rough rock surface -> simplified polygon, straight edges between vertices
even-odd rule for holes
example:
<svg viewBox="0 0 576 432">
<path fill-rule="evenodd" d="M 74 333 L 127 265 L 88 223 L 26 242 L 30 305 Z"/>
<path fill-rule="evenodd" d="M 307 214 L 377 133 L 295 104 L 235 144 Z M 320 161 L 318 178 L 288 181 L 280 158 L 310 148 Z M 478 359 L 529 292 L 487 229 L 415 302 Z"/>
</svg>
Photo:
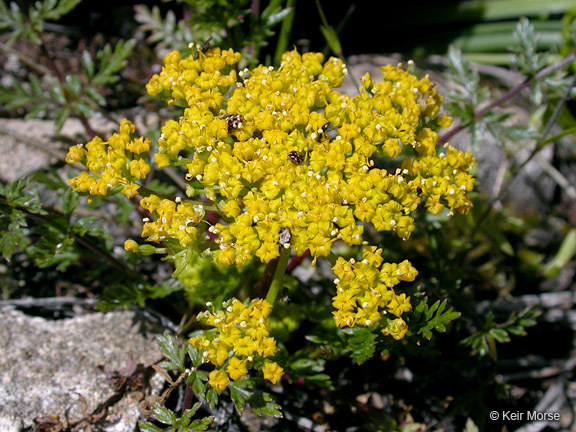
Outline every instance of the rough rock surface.
<svg viewBox="0 0 576 432">
<path fill-rule="evenodd" d="M 53 320 L 28 316 L 17 310 L 2 310 L 0 314 L 0 423 L 0 432 L 17 432 L 31 427 L 38 418 L 57 418 L 71 422 L 79 420 L 94 412 L 96 408 L 114 394 L 106 375 L 100 367 L 105 366 L 107 371 L 117 371 L 123 374 L 131 362 L 141 363 L 147 366 L 162 357 L 153 338 L 163 329 L 134 311 L 119 311 L 107 313 L 93 313 L 69 319 Z M 139 416 L 139 406 L 142 395 L 141 391 L 127 394 L 108 410 L 108 415 L 92 429 L 113 432 L 134 432 Z M 158 392 L 157 378 L 154 386 Z"/>
<path fill-rule="evenodd" d="M 37 170 L 47 168 L 59 159 L 63 160 L 69 146 L 75 143 L 85 143 L 86 132 L 79 120 L 69 118 L 64 124 L 61 130 L 57 135 L 53 120 L 33 119 L 29 120 L 1 118 L 0 124 L 0 180 L 11 182 L 20 179 Z M 91 125 L 101 137 L 107 137 L 117 131 L 118 124 L 124 116 L 137 124 L 137 133 L 143 133 L 156 124 L 158 116 L 152 115 L 143 116 L 134 110 L 115 115 L 117 121 L 113 122 L 102 118 L 89 120 Z"/>
</svg>

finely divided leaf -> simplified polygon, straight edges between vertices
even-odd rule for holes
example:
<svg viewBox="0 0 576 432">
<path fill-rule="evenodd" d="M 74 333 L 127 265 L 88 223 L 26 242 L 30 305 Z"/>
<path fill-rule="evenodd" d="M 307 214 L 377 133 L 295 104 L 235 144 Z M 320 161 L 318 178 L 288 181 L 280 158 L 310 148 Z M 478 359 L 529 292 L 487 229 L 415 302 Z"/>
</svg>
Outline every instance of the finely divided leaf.
<svg viewBox="0 0 576 432">
<path fill-rule="evenodd" d="M 350 348 L 352 351 L 351 356 L 360 364 L 371 358 L 375 352 L 377 335 L 371 332 L 370 328 L 362 327 L 353 327 L 351 332 L 352 334 L 349 340 Z"/>
<path fill-rule="evenodd" d="M 416 332 L 429 340 L 432 336 L 432 330 L 443 332 L 446 330 L 446 325 L 452 321 L 460 317 L 461 313 L 453 310 L 453 307 L 446 310 L 447 300 L 442 301 L 444 302 L 437 301 L 431 306 L 426 305 L 423 300 L 424 305 L 421 309 L 426 320 L 425 324 Z"/>
<path fill-rule="evenodd" d="M 282 418 L 281 406 L 275 403 L 273 398 L 270 394 L 263 392 L 265 393 L 255 393 L 248 399 L 248 403 L 255 413 L 259 415 L 264 415 L 273 417 L 278 418 Z"/>
</svg>

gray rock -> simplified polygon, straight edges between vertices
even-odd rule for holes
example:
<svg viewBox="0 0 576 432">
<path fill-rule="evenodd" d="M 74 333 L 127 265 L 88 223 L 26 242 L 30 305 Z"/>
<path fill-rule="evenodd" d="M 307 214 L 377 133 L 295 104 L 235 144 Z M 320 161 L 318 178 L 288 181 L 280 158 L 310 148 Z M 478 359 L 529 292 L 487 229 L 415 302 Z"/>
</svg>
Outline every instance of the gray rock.
<svg viewBox="0 0 576 432">
<path fill-rule="evenodd" d="M 51 146 L 44 136 L 48 128 L 53 129 L 53 125 L 47 125 L 45 121 L 39 120 L 32 120 L 27 122 L 20 120 L 6 119 L 2 119 L 0 123 L 0 151 L 2 155 L 0 159 L 0 179 L 9 182 L 17 180 L 39 169 L 48 167 L 56 158 L 38 147 L 34 147 L 31 143 L 36 143 L 40 146 Z"/>
<path fill-rule="evenodd" d="M 0 422 L 0 430 L 4 432 L 16 432 L 32 426 L 35 419 L 58 419 L 62 422 L 74 423 L 96 412 L 97 407 L 116 394 L 109 381 L 111 371 L 116 371 L 125 376 L 136 363 L 149 365 L 162 357 L 153 338 L 162 331 L 161 327 L 133 311 L 118 311 L 107 313 L 92 313 L 68 319 L 54 320 L 28 316 L 17 310 L 0 310 Z M 110 406 L 106 416 L 94 424 L 91 429 L 85 424 L 74 430 L 88 430 L 114 432 L 125 432 L 134 431 L 140 414 L 139 409 L 140 402 L 145 395 L 142 389 L 135 389 Z M 162 379 L 155 377 L 152 381 L 153 392 L 157 395 Z"/>
<path fill-rule="evenodd" d="M 53 120 L 36 119 L 27 120 L 17 119 L 0 119 L 0 179 L 9 182 L 20 179 L 40 169 L 45 169 L 58 160 L 64 161 L 70 143 L 87 143 L 86 131 L 78 119 L 68 119 L 64 124 L 61 131 L 56 135 L 56 128 Z M 157 127 L 158 114 L 143 115 L 137 109 L 120 113 L 115 116 L 116 121 L 111 121 L 104 118 L 90 118 L 90 124 L 104 140 L 118 130 L 118 125 L 121 119 L 125 117 L 134 122 L 137 127 L 137 134 L 143 134 L 152 127 Z M 67 144 L 62 141 L 65 136 Z"/>
</svg>

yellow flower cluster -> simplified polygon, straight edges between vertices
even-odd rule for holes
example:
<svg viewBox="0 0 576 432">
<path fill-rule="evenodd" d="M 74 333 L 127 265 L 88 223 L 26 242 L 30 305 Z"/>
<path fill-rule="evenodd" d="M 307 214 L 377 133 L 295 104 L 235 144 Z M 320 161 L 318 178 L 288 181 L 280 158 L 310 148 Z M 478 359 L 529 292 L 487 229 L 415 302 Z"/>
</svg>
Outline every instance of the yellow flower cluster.
<svg viewBox="0 0 576 432">
<path fill-rule="evenodd" d="M 246 305 L 234 298 L 224 304 L 225 311 L 206 311 L 199 314 L 198 319 L 208 325 L 217 329 L 216 334 L 207 333 L 191 338 L 189 342 L 195 348 L 202 351 L 204 360 L 221 369 L 211 372 L 208 384 L 220 391 L 228 387 L 230 379 L 237 380 L 248 374 L 248 369 L 259 365 L 263 373 L 264 378 L 275 384 L 280 381 L 284 370 L 276 363 L 264 359 L 275 356 L 277 348 L 275 339 L 269 336 L 269 328 L 266 321 L 272 310 L 272 305 L 265 300 L 253 300 L 250 306 Z"/>
<path fill-rule="evenodd" d="M 472 205 L 466 193 L 473 190 L 475 180 L 468 172 L 475 162 L 471 153 L 463 153 L 450 146 L 445 145 L 446 153 L 442 152 L 437 156 L 425 156 L 419 159 L 412 159 L 403 161 L 404 172 L 409 176 L 414 177 L 412 183 L 414 187 L 420 188 L 422 195 L 426 197 L 425 206 L 430 214 L 438 214 L 444 207 L 444 201 L 451 211 L 455 210 L 465 214 L 471 209 Z"/>
<path fill-rule="evenodd" d="M 355 325 L 368 326 L 380 321 L 384 315 L 392 314 L 398 318 L 389 322 L 389 325 L 383 334 L 390 334 L 397 340 L 403 338 L 407 330 L 407 326 L 401 318 L 402 314 L 411 310 L 410 298 L 403 294 L 397 295 L 392 288 L 401 281 L 412 282 L 419 272 L 406 260 L 398 264 L 383 263 L 382 250 L 372 246 L 363 248 L 363 259 L 359 262 L 353 259 L 348 261 L 340 257 L 332 268 L 337 278 L 335 282 L 337 289 L 337 293 L 332 303 L 336 310 L 333 314 L 338 327 L 351 327 Z"/>
<path fill-rule="evenodd" d="M 145 158 L 150 149 L 151 143 L 149 139 L 141 137 L 134 140 L 135 126 L 129 121 L 125 119 L 120 122 L 120 131 L 109 138 L 108 142 L 104 142 L 101 138 L 96 137 L 85 146 L 81 144 L 70 148 L 65 160 L 70 164 L 81 162 L 87 167 L 91 174 L 83 171 L 79 176 L 68 180 L 71 186 L 76 192 L 99 196 L 106 196 L 111 188 L 119 187 L 122 193 L 129 198 L 135 197 L 140 186 L 135 181 L 145 179 L 151 169 Z"/>
<path fill-rule="evenodd" d="M 154 75 L 146 86 L 148 94 L 154 96 L 164 92 L 170 95 L 169 103 L 184 104 L 190 107 L 197 107 L 199 111 L 204 113 L 218 109 L 224 100 L 224 96 L 220 89 L 236 84 L 237 76 L 235 70 L 231 69 L 227 75 L 220 72 L 228 66 L 238 63 L 241 59 L 241 55 L 232 51 L 231 49 L 223 51 L 219 48 L 214 48 L 203 52 L 197 60 L 192 56 L 182 59 L 179 51 L 174 51 L 166 55 L 164 59 L 164 66 L 160 74 Z M 174 146 L 171 153 L 176 154 L 188 145 L 184 142 L 179 143 L 170 141 L 166 143 L 169 147 Z"/>
<path fill-rule="evenodd" d="M 160 166 L 187 164 L 190 195 L 202 191 L 210 200 L 220 200 L 224 214 L 233 221 L 212 227 L 220 249 L 214 254 L 218 264 L 241 265 L 256 257 L 266 263 L 279 256 L 278 244 L 282 233 L 288 233 L 289 241 L 282 243 L 300 255 L 309 249 L 314 258 L 329 255 L 335 241 L 340 240 L 350 245 L 362 245 L 363 222 L 371 223 L 378 231 L 393 231 L 402 238 L 407 239 L 414 229 L 412 213 L 424 198 L 430 211 L 437 212 L 446 204 L 452 210 L 467 211 L 471 205 L 465 194 L 474 184 L 469 172 L 475 162 L 471 156 L 448 147 L 451 162 L 436 155 L 437 134 L 432 128 L 449 125 L 447 116 L 438 118 L 442 100 L 428 79 L 418 79 L 409 70 L 388 66 L 382 68 L 383 81 L 375 83 L 368 74 L 363 77 L 359 96 L 350 97 L 334 90 L 341 85 L 347 69 L 340 60 L 332 58 L 325 62 L 322 54 L 287 52 L 279 69 L 261 66 L 238 73 L 222 71 L 239 61 L 239 54 L 217 48 L 183 59 L 177 51 L 166 56 L 162 73 L 154 76 L 146 88 L 151 95 L 165 91 L 172 97 L 170 102 L 188 106 L 179 121 L 169 120 L 163 128 L 156 160 Z M 375 167 L 374 155 L 396 157 L 406 152 L 406 167 L 393 173 Z M 158 224 L 143 229 L 153 239 Z M 420 164 L 408 164 L 416 159 Z"/>
<path fill-rule="evenodd" d="M 159 242 L 174 238 L 183 246 L 188 246 L 193 244 L 196 240 L 198 231 L 195 226 L 203 220 L 205 213 L 203 206 L 199 204 L 194 204 L 178 199 L 174 201 L 167 199 L 160 199 L 157 195 L 152 195 L 141 200 L 142 207 L 151 213 L 157 215 L 157 219 L 152 222 L 146 222 L 143 228 L 142 236 L 152 241 Z"/>
<path fill-rule="evenodd" d="M 362 77 L 358 96 L 348 96 L 337 91 L 348 71 L 341 60 L 316 53 L 299 54 L 296 50 L 284 54 L 279 68 L 260 66 L 235 72 L 241 55 L 230 50 L 211 48 L 183 59 L 177 50 L 166 55 L 161 73 L 154 75 L 146 87 L 150 95 L 164 94 L 172 105 L 184 107 L 181 118 L 164 123 L 154 158 L 159 167 L 186 166 L 187 196 L 203 195 L 211 209 L 218 209 L 222 217 L 215 225 L 206 224 L 216 241 L 200 246 L 211 250 L 217 264 L 241 266 L 256 257 L 266 263 L 279 257 L 283 247 L 301 255 L 309 250 L 313 258 L 331 255 L 333 243 L 340 241 L 350 245 L 367 245 L 363 238 L 365 225 L 371 224 L 377 231 L 389 231 L 406 240 L 415 229 L 412 214 L 422 203 L 432 215 L 447 207 L 450 212 L 467 213 L 472 206 L 467 194 L 475 184 L 470 172 L 475 164 L 473 156 L 446 145 L 437 152 L 438 128 L 450 126 L 451 118 L 440 114 L 442 99 L 428 78 L 417 78 L 408 67 L 382 66 L 382 79 L 376 82 L 368 73 Z M 417 273 L 407 260 L 399 264 L 382 263 L 381 252 L 367 246 L 362 262 L 339 260 L 333 268 L 338 278 L 334 317 L 339 326 L 368 325 L 382 319 L 388 323 L 383 332 L 400 340 L 408 329 L 400 315 L 412 308 L 406 294 L 396 295 L 392 287 L 401 281 L 412 281 Z M 120 186 L 127 197 L 135 196 L 139 187 L 135 182 L 144 178 L 150 169 L 142 155 L 150 150 L 150 140 L 131 138 L 134 126 L 124 119 L 119 130 L 107 143 L 97 138 L 83 147 L 71 147 L 67 162 L 83 162 L 94 175 L 84 173 L 69 182 L 75 190 L 93 195 L 106 195 L 111 187 Z M 206 213 L 201 204 L 149 195 L 140 202 L 153 216 L 154 220 L 145 220 L 142 236 L 153 242 L 171 242 L 187 249 L 207 239 L 199 227 Z M 228 328 L 218 326 L 227 321 L 240 332 L 242 322 L 253 332 L 267 333 L 266 327 L 250 326 L 251 320 L 221 313 L 205 316 L 209 323 L 219 328 L 223 334 L 218 340 L 194 339 L 207 350 L 209 361 L 219 366 L 228 361 L 229 374 L 214 373 L 214 387 L 222 389 L 227 378 L 238 379 L 243 363 L 250 355 L 225 340 Z M 264 372 L 277 381 L 279 371 L 272 363 Z M 273 338 L 245 339 L 258 352 L 254 341 L 266 341 L 271 350 Z M 231 305 L 232 311 L 244 307 L 237 301 Z M 229 361 L 227 356 L 232 345 L 235 354 Z M 265 307 L 252 305 L 254 311 Z M 382 317 L 389 312 L 394 319 Z"/>
</svg>

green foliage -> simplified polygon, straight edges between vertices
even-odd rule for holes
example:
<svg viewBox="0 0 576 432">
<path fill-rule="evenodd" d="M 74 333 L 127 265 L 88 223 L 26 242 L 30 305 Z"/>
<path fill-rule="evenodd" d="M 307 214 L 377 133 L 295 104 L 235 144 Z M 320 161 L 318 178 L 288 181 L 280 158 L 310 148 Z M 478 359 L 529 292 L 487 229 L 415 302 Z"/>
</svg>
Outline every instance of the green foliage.
<svg viewBox="0 0 576 432">
<path fill-rule="evenodd" d="M 232 48 L 243 53 L 244 59 L 250 66 L 258 63 L 261 48 L 268 44 L 268 39 L 275 34 L 273 30 L 276 26 L 286 20 L 290 21 L 294 8 L 291 1 L 287 2 L 287 7 L 283 6 L 283 0 L 271 0 L 260 12 L 256 3 L 249 0 L 235 0 L 231 1 L 211 0 L 204 0 L 198 1 L 186 0 L 182 3 L 189 5 L 191 17 L 185 22 L 176 22 L 174 13 L 169 11 L 163 19 L 157 7 L 150 9 L 145 6 L 137 6 L 137 20 L 141 25 L 140 30 L 150 34 L 147 40 L 151 43 L 157 43 L 159 48 L 165 51 L 175 49 L 186 51 L 188 44 L 192 42 L 200 45 L 207 44 L 212 44 L 226 48 Z M 284 28 L 278 43 L 280 49 L 284 49 L 288 45 L 289 29 Z M 280 58 L 276 54 L 275 59 Z"/>
<path fill-rule="evenodd" d="M 244 377 L 239 380 L 230 383 L 230 396 L 238 413 L 242 414 L 242 413 L 247 405 L 251 407 L 254 412 L 259 415 L 264 415 L 277 418 L 282 417 L 281 408 L 278 404 L 274 403 L 272 396 L 270 394 L 263 392 L 255 392 L 251 390 L 254 388 L 254 381 L 248 377 Z"/>
<path fill-rule="evenodd" d="M 563 43 L 560 49 L 560 54 L 564 56 L 568 55 L 573 51 L 576 46 L 576 10 L 572 10 L 567 12 L 563 18 L 563 28 L 562 35 Z"/>
<path fill-rule="evenodd" d="M 516 67 L 523 74 L 529 76 L 533 76 L 540 70 L 547 65 L 547 55 L 538 52 L 537 48 L 539 36 L 535 31 L 534 27 L 527 18 L 522 18 L 519 22 L 513 35 L 515 42 L 511 49 L 514 54 L 511 58 L 511 64 Z"/>
<path fill-rule="evenodd" d="M 33 262 L 38 268 L 60 272 L 74 272 L 81 267 L 83 262 L 98 261 L 85 270 L 83 277 L 87 280 L 94 280 L 106 287 L 98 307 L 104 309 L 135 304 L 143 305 L 147 298 L 155 298 L 171 294 L 170 283 L 151 286 L 145 284 L 142 276 L 133 272 L 131 268 L 111 254 L 113 239 L 109 231 L 100 226 L 94 217 L 76 218 L 75 211 L 80 204 L 77 194 L 70 194 L 66 184 L 52 171 L 47 171 L 26 179 L 5 184 L 0 184 L 0 251 L 6 260 L 11 260 L 17 255 Z M 42 194 L 51 189 L 59 198 L 59 209 L 42 204 Z"/>
<path fill-rule="evenodd" d="M 504 284 L 499 284 L 514 265 L 520 267 L 523 252 L 533 274 L 550 279 L 573 265 L 576 237 L 574 229 L 564 229 L 562 242 L 546 260 L 543 251 L 534 251 L 516 239 L 527 234 L 504 212 L 485 218 L 479 212 L 488 206 L 478 197 L 478 211 L 454 223 L 444 214 L 419 218 L 419 223 L 435 227 L 428 238 L 412 239 L 401 246 L 381 240 L 386 256 L 408 249 L 423 262 L 415 266 L 430 278 L 425 282 L 432 302 L 418 291 L 411 296 L 413 310 L 405 314 L 410 330 L 402 343 L 382 339 L 383 322 L 364 327 L 337 329 L 329 314 L 332 292 L 326 289 L 328 276 L 320 269 L 303 282 L 294 277 L 284 283 L 291 292 L 307 293 L 288 304 L 276 304 L 270 322 L 271 335 L 278 341 L 282 366 L 286 368 L 283 380 L 274 387 L 275 396 L 267 392 L 263 379 L 247 376 L 231 382 L 222 393 L 208 385 L 209 372 L 200 350 L 172 335 L 158 336 L 158 344 L 165 359 L 156 365 L 172 387 L 184 382 L 201 402 L 178 413 L 159 403 L 153 406 L 151 420 L 139 423 L 141 431 L 207 431 L 215 417 L 192 420 L 204 403 L 212 410 L 229 398 L 239 414 L 249 406 L 256 414 L 281 418 L 281 405 L 275 399 L 293 398 L 299 385 L 306 391 L 321 389 L 325 395 L 343 394 L 354 384 L 374 389 L 370 380 L 360 384 L 347 377 L 370 360 L 381 361 L 385 372 L 367 370 L 380 379 L 390 379 L 401 365 L 428 364 L 445 348 L 438 341 L 476 355 L 459 359 L 462 364 L 472 357 L 479 362 L 473 365 L 480 371 L 488 354 L 495 358 L 497 345 L 528 334 L 526 329 L 536 325 L 539 308 L 531 308 L 503 319 L 490 307 L 479 310 L 478 297 L 502 294 Z M 58 194 L 58 208 L 42 204 L 40 192 L 31 179 L 0 185 L 0 251 L 7 262 L 22 254 L 42 269 L 52 268 L 60 272 L 86 268 L 78 264 L 90 257 L 90 271 L 84 275 L 87 286 L 107 274 L 115 283 L 107 283 L 99 296 L 100 309 L 141 305 L 160 297 L 184 315 L 179 334 L 215 336 L 215 331 L 202 329 L 194 317 L 207 302 L 218 305 L 235 294 L 244 299 L 258 297 L 258 283 L 266 274 L 263 264 L 251 264 L 241 268 L 221 266 L 188 249 L 176 253 L 173 262 L 161 263 L 140 259 L 130 251 L 125 258 L 137 267 L 137 272 L 111 254 L 113 244 L 120 245 L 94 217 L 79 217 L 79 210 L 92 210 L 104 202 L 114 207 L 113 216 L 121 226 L 134 225 L 132 203 L 114 198 L 95 198 L 93 206 L 88 208 L 53 171 L 39 174 L 33 180 Z M 535 81 L 530 84 L 533 120 L 531 125 L 513 124 L 513 116 L 496 108 L 482 112 L 495 98 L 465 56 L 456 47 L 449 52 L 450 79 L 457 87 L 448 94 L 448 111 L 455 116 L 461 128 L 470 128 L 475 144 L 482 143 L 488 133 L 507 150 L 506 156 L 515 157 L 511 143 L 530 142 L 536 151 L 573 131 L 574 119 L 564 108 L 562 120 L 563 131 L 548 139 L 548 125 L 559 120 L 556 111 L 570 94 L 571 78 L 561 71 L 538 77 L 551 58 L 539 52 L 537 32 L 526 19 L 517 26 L 512 66 Z M 177 21 L 172 11 L 162 17 L 158 8 L 137 7 L 137 18 L 142 30 L 150 35 L 147 41 L 164 50 L 181 48 L 193 40 L 239 49 L 251 46 L 247 61 L 256 64 L 260 51 L 280 22 L 289 30 L 295 2 L 270 1 L 261 12 L 253 9 L 254 1 L 188 0 L 192 18 L 186 23 Z M 69 116 L 88 119 L 107 106 L 102 88 L 116 84 L 136 43 L 132 40 L 106 46 L 94 57 L 86 50 L 81 55 L 82 74 L 60 76 L 55 70 L 44 76 L 31 75 L 27 82 L 17 82 L 11 87 L 0 87 L 0 99 L 6 109 L 29 108 L 28 118 L 51 112 L 58 130 Z M 22 36 L 39 44 L 43 21 L 59 19 L 80 1 L 48 0 L 36 3 L 25 16 L 14 2 L 8 6 L 0 0 L 0 29 L 9 29 L 12 42 Z M 166 195 L 182 195 L 180 188 L 157 177 L 145 186 Z M 342 52 L 337 30 L 324 23 L 322 32 L 333 52 Z M 139 245 L 142 255 L 155 254 L 158 248 L 151 245 Z M 400 430 L 412 430 L 423 425 L 408 421 Z M 513 164 L 508 177 L 513 180 L 520 168 Z M 574 30 L 574 20 L 567 23 L 567 39 Z M 470 418 L 465 430 L 479 430 Z M 433 335 L 451 329 L 442 339 Z M 439 412 L 444 400 L 430 411 Z M 174 279 L 164 280 L 171 271 Z M 163 274 L 154 266 L 163 266 Z M 288 31 L 282 37 L 287 41 Z"/>
<path fill-rule="evenodd" d="M 185 368 L 185 358 L 188 351 L 186 347 L 182 347 L 174 336 L 169 335 L 158 336 L 157 340 L 160 350 L 167 360 L 161 363 L 159 366 L 167 370 L 172 370 L 184 372 Z"/>
<path fill-rule="evenodd" d="M 338 55 L 342 55 L 342 50 L 339 38 L 334 28 L 330 26 L 321 26 L 320 28 L 323 35 L 327 43 L 327 44 L 331 51 Z"/>
<path fill-rule="evenodd" d="M 576 229 L 572 228 L 566 235 L 557 253 L 553 258 L 543 269 L 543 274 L 548 277 L 558 276 L 562 270 L 571 262 L 576 253 Z"/>
<path fill-rule="evenodd" d="M 533 77 L 550 63 L 550 54 L 547 52 L 538 52 L 537 46 L 540 34 L 536 32 L 532 23 L 527 19 L 524 18 L 519 21 L 513 36 L 516 42 L 511 48 L 512 53 L 511 60 L 511 65 L 517 68 L 519 72 L 528 77 Z M 559 71 L 535 81 L 531 87 L 531 101 L 534 105 L 538 106 L 543 104 L 545 95 L 553 89 L 552 97 L 559 92 L 561 92 L 563 72 Z"/>
<path fill-rule="evenodd" d="M 372 332 L 370 328 L 364 327 L 354 327 L 343 331 L 351 337 L 348 340 L 351 353 L 351 357 L 355 359 L 360 364 L 373 357 L 376 347 L 376 341 L 377 335 Z"/>
<path fill-rule="evenodd" d="M 208 39 L 209 35 L 205 32 L 204 34 L 197 32 L 193 33 L 191 28 L 183 21 L 178 21 L 174 12 L 170 10 L 167 12 L 165 17 L 162 17 L 160 10 L 157 6 L 153 6 L 151 10 L 145 5 L 137 5 L 134 7 L 136 12 L 135 19 L 140 25 L 140 31 L 150 34 L 146 40 L 147 44 L 156 44 L 157 48 L 163 51 L 171 51 L 177 49 L 185 49 L 190 42 L 195 38 L 201 40 Z"/>
<path fill-rule="evenodd" d="M 327 47 L 324 51 L 325 53 L 329 51 L 333 53 L 340 58 L 344 57 L 342 49 L 340 40 L 338 34 L 341 29 L 343 25 L 349 17 L 349 13 L 354 9 L 352 8 L 348 10 L 348 14 L 336 29 L 329 24 L 325 16 L 324 11 L 319 0 L 315 0 L 316 7 L 320 16 L 322 24 L 320 27 L 320 30 L 326 42 Z"/>
<path fill-rule="evenodd" d="M 447 305 L 447 300 L 441 301 L 439 300 L 429 306 L 426 298 L 421 298 L 414 310 L 413 318 L 418 324 L 414 327 L 418 329 L 416 333 L 421 336 L 429 340 L 432 336 L 432 330 L 435 330 L 439 332 L 445 332 L 448 324 L 461 316 L 460 312 L 454 311 L 452 307 L 446 309 Z"/>
<path fill-rule="evenodd" d="M 508 319 L 504 322 L 499 324 L 495 322 L 494 316 L 490 311 L 486 316 L 486 320 L 482 328 L 463 340 L 462 344 L 469 346 L 480 356 L 491 355 L 496 358 L 495 343 L 506 343 L 511 341 L 510 335 L 519 336 L 526 336 L 526 328 L 536 326 L 536 319 L 540 314 L 538 307 L 533 307 L 518 314 L 512 313 Z"/>
<path fill-rule="evenodd" d="M 197 420 L 192 420 L 192 418 L 200 408 L 202 404 L 199 402 L 183 413 L 182 417 L 178 418 L 174 412 L 169 409 L 158 404 L 154 405 L 153 410 L 152 409 L 154 419 L 162 424 L 170 426 L 168 429 L 159 428 L 151 423 L 143 421 L 139 422 L 139 427 L 142 432 L 177 432 L 200 431 L 208 430 L 208 427 L 214 422 L 214 417 L 210 416 Z"/>
<path fill-rule="evenodd" d="M 0 219 L 3 229 L 0 235 L 0 246 L 3 257 L 7 260 L 10 260 L 14 252 L 17 247 L 26 247 L 28 243 L 25 229 L 27 226 L 26 220 L 22 212 L 16 210 L 11 212 L 8 214 L 4 213 Z"/>
<path fill-rule="evenodd" d="M 9 260 L 16 251 L 26 251 L 40 268 L 56 265 L 59 270 L 64 270 L 79 259 L 79 253 L 74 246 L 74 240 L 73 235 L 79 230 L 73 226 L 69 226 L 65 215 L 55 215 L 42 207 L 38 192 L 35 188 L 28 188 L 31 179 L 13 182 L 0 187 L 0 207 L 2 214 L 0 225 L 3 229 L 0 232 L 0 243 L 3 256 Z M 37 235 L 41 239 L 32 245 L 31 237 Z M 30 226 L 31 221 L 40 222 Z M 74 204 L 69 202 L 67 210 Z"/>
<path fill-rule="evenodd" d="M 326 359 L 320 358 L 314 359 L 301 356 L 305 353 L 297 353 L 296 359 L 289 364 L 289 367 L 295 377 L 301 378 L 309 385 L 318 386 L 322 388 L 333 389 L 334 387 L 329 375 L 328 376 L 325 372 Z"/>
<path fill-rule="evenodd" d="M 95 61 L 87 51 L 83 52 L 81 60 L 84 75 L 69 74 L 63 77 L 59 70 L 53 70 L 51 75 L 47 75 L 42 77 L 31 75 L 28 82 L 14 82 L 11 87 L 0 86 L 0 102 L 4 104 L 7 110 L 22 108 L 28 109 L 27 119 L 38 117 L 50 113 L 55 120 L 56 134 L 60 131 L 66 120 L 71 117 L 88 118 L 96 114 L 100 108 L 105 107 L 106 101 L 101 92 L 102 86 L 108 86 L 114 84 L 120 79 L 119 74 L 127 65 L 127 60 L 135 45 L 134 39 L 126 42 L 121 41 L 116 44 L 114 48 L 108 45 L 98 52 L 97 57 L 99 61 Z"/>
<path fill-rule="evenodd" d="M 6 200 L 2 203 L 13 208 L 18 208 L 20 207 L 25 209 L 32 214 L 46 215 L 47 213 L 42 206 L 38 192 L 35 188 L 27 189 L 31 182 L 31 179 L 25 179 L 12 182 L 5 185 L 0 185 L 0 195 Z"/>
<path fill-rule="evenodd" d="M 485 86 L 481 86 L 479 73 L 470 67 L 469 62 L 458 48 L 451 47 L 448 54 L 448 62 L 450 70 L 448 77 L 457 87 L 446 94 L 449 101 L 445 104 L 448 111 L 462 122 L 462 125 L 469 126 L 471 132 L 472 144 L 478 149 L 488 132 L 498 143 L 505 145 L 507 141 L 516 143 L 536 138 L 536 132 L 527 125 L 519 124 L 510 125 L 512 114 L 506 113 L 500 110 L 490 110 L 478 116 L 479 107 L 487 104 L 492 98 L 491 91 Z"/>
<path fill-rule="evenodd" d="M 250 395 L 251 396 L 247 399 L 248 404 L 257 415 L 266 416 L 277 418 L 282 418 L 281 406 L 275 403 L 274 398 L 269 394 L 265 392 L 258 392 Z"/>
<path fill-rule="evenodd" d="M 120 71 L 126 67 L 128 56 L 132 53 L 136 43 L 135 39 L 126 42 L 120 41 L 115 45 L 114 49 L 108 44 L 103 49 L 98 52 L 97 57 L 100 61 L 99 70 L 94 75 L 94 63 L 87 52 L 83 53 L 84 72 L 89 79 L 89 86 L 104 85 L 114 84 L 120 79 L 118 75 Z"/>
<path fill-rule="evenodd" d="M 5 0 L 0 0 L 0 30 L 8 29 L 10 32 L 9 41 L 10 45 L 20 38 L 28 39 L 37 44 L 42 44 L 41 34 L 45 21 L 53 21 L 58 19 L 67 14 L 79 4 L 83 0 L 49 0 L 37 1 L 29 7 L 27 14 L 23 12 L 16 1 L 12 1 L 7 5 Z"/>
</svg>

